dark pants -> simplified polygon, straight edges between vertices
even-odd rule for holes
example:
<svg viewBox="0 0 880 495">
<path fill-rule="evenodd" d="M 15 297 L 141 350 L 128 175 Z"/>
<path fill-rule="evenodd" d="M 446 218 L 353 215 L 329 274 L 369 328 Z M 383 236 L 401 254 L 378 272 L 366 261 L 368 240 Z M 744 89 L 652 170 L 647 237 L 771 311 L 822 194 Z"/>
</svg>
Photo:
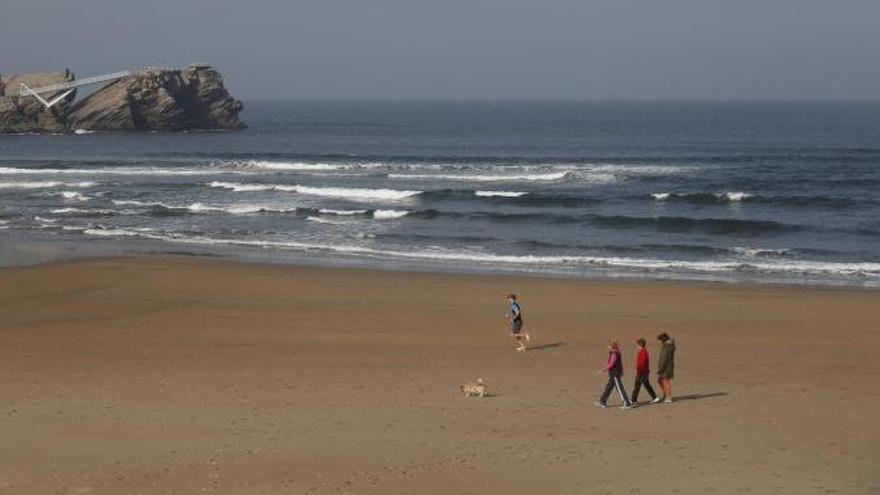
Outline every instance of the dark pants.
<svg viewBox="0 0 880 495">
<path fill-rule="evenodd" d="M 610 375 L 604 391 L 600 399 L 601 404 L 606 404 L 612 390 L 616 389 L 623 405 L 632 405 L 628 398 L 620 377 Z"/>
<path fill-rule="evenodd" d="M 646 390 L 653 400 L 657 397 L 649 381 L 649 377 L 648 373 L 643 375 L 637 375 L 635 379 L 634 388 L 632 394 L 632 401 L 637 402 L 641 386 L 644 386 Z"/>
</svg>

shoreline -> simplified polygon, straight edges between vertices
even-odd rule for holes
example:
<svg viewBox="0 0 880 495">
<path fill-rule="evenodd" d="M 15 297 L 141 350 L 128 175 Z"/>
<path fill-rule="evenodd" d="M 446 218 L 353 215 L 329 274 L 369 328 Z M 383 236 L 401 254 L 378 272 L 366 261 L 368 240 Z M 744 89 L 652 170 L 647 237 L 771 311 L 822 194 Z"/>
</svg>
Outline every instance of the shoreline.
<svg viewBox="0 0 880 495">
<path fill-rule="evenodd" d="M 880 488 L 876 471 L 880 401 L 868 392 L 880 386 L 875 350 L 879 344 L 880 292 L 849 289 L 577 280 L 272 265 L 207 258 L 145 256 L 80 260 L 0 269 L 0 412 L 1 464 L 0 489 L 5 493 L 415 493 L 475 493 L 696 492 L 872 493 Z M 606 339 L 620 339 L 628 392 L 632 384 L 633 338 L 647 336 L 653 369 L 659 356 L 654 334 L 668 331 L 679 345 L 673 390 L 679 402 L 671 405 L 644 405 L 628 411 L 592 407 L 606 379 L 594 373 L 606 361 Z M 508 292 L 517 292 L 533 342 L 527 353 L 514 352 L 503 315 Z M 491 397 L 464 399 L 457 387 L 481 376 Z M 636 476 L 620 476 L 636 463 Z"/>
<path fill-rule="evenodd" d="M 177 250 L 164 241 L 151 240 L 93 239 L 85 243 L 77 239 L 61 240 L 31 232 L 24 232 L 23 238 L 0 245 L 10 251 L 25 251 L 36 246 L 49 253 L 41 256 L 31 252 L 27 254 L 32 260 L 21 259 L 6 262 L 0 257 L 0 268 L 24 266 L 37 266 L 47 263 L 76 261 L 82 259 L 157 257 L 183 257 L 189 259 L 201 258 L 232 263 L 251 263 L 281 266 L 396 271 L 419 273 L 446 273 L 456 275 L 529 277 L 590 282 L 635 283 L 647 282 L 693 284 L 718 284 L 722 285 L 791 288 L 839 289 L 861 291 L 879 291 L 880 285 L 866 285 L 843 280 L 815 281 L 816 277 L 800 280 L 796 277 L 767 276 L 756 278 L 752 275 L 739 277 L 734 273 L 720 275 L 704 273 L 671 272 L 662 274 L 632 271 L 616 268 L 598 268 L 568 271 L 555 268 L 539 267 L 531 270 L 513 266 L 489 267 L 478 265 L 463 266 L 441 260 L 433 266 L 425 261 L 334 255 L 324 253 L 277 250 L 268 253 L 261 248 L 218 246 L 203 246 L 199 249 L 188 250 L 189 245 L 181 244 Z"/>
<path fill-rule="evenodd" d="M 632 276 L 570 275 L 557 273 L 508 271 L 481 271 L 477 269 L 440 269 L 432 270 L 426 267 L 412 267 L 406 266 L 397 268 L 339 263 L 305 260 L 300 261 L 278 260 L 263 258 L 241 258 L 228 254 L 147 251 L 107 255 L 84 255 L 18 265 L 0 265 L 0 271 L 79 264 L 87 264 L 93 262 L 129 262 L 148 261 L 189 262 L 209 264 L 251 266 L 257 268 L 279 267 L 279 268 L 361 272 L 383 274 L 411 274 L 415 276 L 443 276 L 482 279 L 541 280 L 580 283 L 586 285 L 656 285 L 674 288 L 694 287 L 712 288 L 786 290 L 812 292 L 819 291 L 876 294 L 880 294 L 880 287 L 869 287 L 849 285 L 828 285 L 801 283 L 746 281 L 662 278 Z"/>
</svg>

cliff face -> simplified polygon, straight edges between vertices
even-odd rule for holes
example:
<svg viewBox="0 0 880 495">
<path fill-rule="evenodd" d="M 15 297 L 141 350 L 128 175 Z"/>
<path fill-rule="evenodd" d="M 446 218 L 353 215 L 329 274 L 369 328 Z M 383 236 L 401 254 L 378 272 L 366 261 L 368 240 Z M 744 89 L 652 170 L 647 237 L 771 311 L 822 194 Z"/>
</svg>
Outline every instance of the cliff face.
<svg viewBox="0 0 880 495">
<path fill-rule="evenodd" d="M 220 74 L 211 68 L 202 67 L 177 70 L 148 70 L 114 81 L 71 106 L 72 96 L 48 110 L 32 96 L 19 97 L 15 95 L 7 97 L 0 96 L 0 132 L 72 132 L 78 129 L 101 131 L 177 131 L 191 129 L 235 129 L 245 127 L 237 116 L 243 107 L 241 102 L 231 97 L 225 88 Z M 7 89 L 19 83 L 11 78 L 4 81 Z M 60 82 L 52 80 L 35 86 Z"/>
<path fill-rule="evenodd" d="M 187 129 L 232 129 L 244 127 L 238 116 L 243 107 L 242 103 L 229 95 L 218 72 L 208 69 L 187 69 L 170 71 L 150 71 L 118 80 L 99 90 L 75 104 L 68 118 L 68 124 L 71 129 L 104 130 L 146 130 L 175 131 Z"/>
<path fill-rule="evenodd" d="M 75 91 L 48 110 L 33 96 L 20 97 L 19 93 L 21 82 L 32 88 L 70 81 L 75 78 L 70 71 L 53 73 L 36 73 L 16 75 L 0 78 L 0 133 L 33 133 L 37 132 L 62 133 L 67 131 L 66 116 L 69 112 L 71 103 L 75 97 Z M 61 93 L 40 95 L 50 101 Z"/>
</svg>

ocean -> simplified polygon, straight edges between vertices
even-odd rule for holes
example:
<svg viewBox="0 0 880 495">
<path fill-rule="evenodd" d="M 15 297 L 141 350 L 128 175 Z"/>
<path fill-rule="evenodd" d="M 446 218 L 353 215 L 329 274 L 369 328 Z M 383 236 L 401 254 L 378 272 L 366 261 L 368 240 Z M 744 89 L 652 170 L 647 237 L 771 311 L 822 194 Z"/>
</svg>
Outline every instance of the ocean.
<svg viewBox="0 0 880 495">
<path fill-rule="evenodd" d="M 582 277 L 660 279 L 880 287 L 880 103 L 495 102 L 491 103 L 246 102 L 247 130 L 222 132 L 0 136 L 0 265 L 19 265 L 81 256 L 138 253 L 200 254 L 262 261 L 410 269 L 542 274 Z"/>
</svg>

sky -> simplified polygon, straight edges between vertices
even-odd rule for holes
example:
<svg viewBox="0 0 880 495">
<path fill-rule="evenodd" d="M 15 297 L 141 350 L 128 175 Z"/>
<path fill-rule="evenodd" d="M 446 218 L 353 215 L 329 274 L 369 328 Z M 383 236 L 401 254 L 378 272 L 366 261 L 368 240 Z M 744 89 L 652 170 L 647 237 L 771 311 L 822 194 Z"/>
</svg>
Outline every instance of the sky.
<svg viewBox="0 0 880 495">
<path fill-rule="evenodd" d="M 232 94 L 244 100 L 880 100 L 880 0 L 235 0 L 30 0 L 4 3 L 0 16 L 0 73 L 71 69 L 80 77 L 149 65 L 180 66 L 193 62 L 211 62 L 223 75 Z"/>
</svg>

